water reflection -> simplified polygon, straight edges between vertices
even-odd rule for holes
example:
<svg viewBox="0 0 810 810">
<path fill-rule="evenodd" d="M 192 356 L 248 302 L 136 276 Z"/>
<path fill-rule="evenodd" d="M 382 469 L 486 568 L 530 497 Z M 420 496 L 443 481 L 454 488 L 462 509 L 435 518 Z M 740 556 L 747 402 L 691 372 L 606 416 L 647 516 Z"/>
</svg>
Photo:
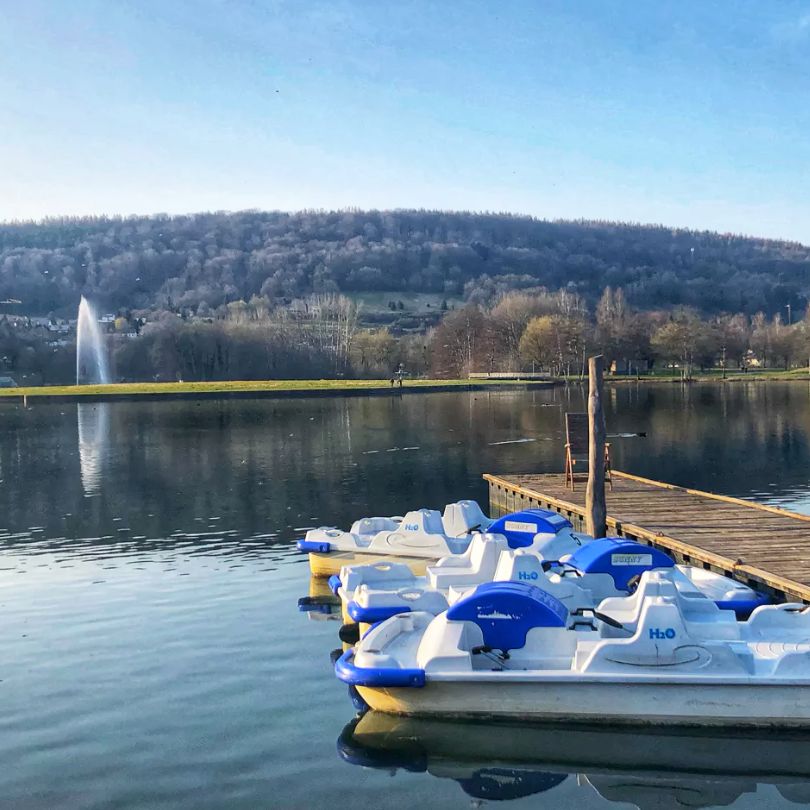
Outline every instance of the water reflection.
<svg viewBox="0 0 810 810">
<path fill-rule="evenodd" d="M 317 621 L 341 621 L 341 599 L 333 594 L 326 578 L 310 576 L 309 581 L 309 594 L 298 599 L 298 609 L 300 613 L 305 613 L 310 620 Z"/>
<path fill-rule="evenodd" d="M 767 788 L 769 805 L 807 799 L 804 772 L 789 766 L 794 753 L 810 762 L 804 740 L 763 761 L 772 746 L 727 741 L 734 761 L 700 777 L 700 763 L 682 763 L 676 772 L 645 760 L 646 747 L 620 737 L 563 758 L 552 745 L 536 740 L 459 760 L 457 735 L 446 753 L 421 741 L 422 770 L 444 778 L 391 779 L 381 771 L 358 774 L 334 757 L 334 733 L 345 721 L 345 694 L 324 653 L 335 643 L 340 610 L 318 584 L 305 596 L 306 560 L 291 545 L 306 526 L 325 524 L 347 526 L 360 515 L 401 513 L 418 506 L 434 508 L 468 496 L 487 502 L 482 472 L 560 471 L 563 463 L 563 412 L 585 408 L 583 390 L 465 392 L 384 398 L 126 403 L 91 405 L 0 403 L 0 557 L 5 653 L 0 681 L 4 700 L 0 728 L 0 760 L 15 763 L 0 774 L 0 794 L 9 806 L 87 806 L 150 810 L 155 807 L 333 807 L 336 796 L 357 795 L 368 806 L 470 806 L 466 792 L 492 797 L 510 787 L 527 804 L 545 795 L 553 806 L 598 807 L 631 795 L 639 806 L 699 805 L 742 794 L 751 806 Z M 623 387 L 612 389 L 607 417 L 610 433 L 647 433 L 647 439 L 612 438 L 616 467 L 683 485 L 810 507 L 810 399 L 805 384 Z M 312 609 L 308 625 L 295 604 L 302 595 Z M 498 740 L 524 739 L 509 731 Z M 769 773 L 769 760 L 785 759 Z"/>
<path fill-rule="evenodd" d="M 101 485 L 104 464 L 109 439 L 110 403 L 77 404 L 78 444 L 82 486 L 86 497 L 97 494 Z"/>
<path fill-rule="evenodd" d="M 232 529 L 248 537 L 273 532 L 283 541 L 294 539 L 297 528 L 324 523 L 348 526 L 358 515 L 399 512 L 416 507 L 440 508 L 447 502 L 467 497 L 487 499 L 481 473 L 561 471 L 563 464 L 563 412 L 585 408 L 584 389 L 574 387 L 544 391 L 468 392 L 385 398 L 75 404 L 38 404 L 26 411 L 0 404 L 3 440 L 0 444 L 0 512 L 5 527 L 14 532 L 25 531 L 34 519 L 50 536 L 114 536 L 121 520 L 137 535 L 153 537 Z M 810 462 L 810 397 L 804 384 L 772 384 L 621 386 L 611 389 L 607 421 L 610 434 L 646 433 L 646 438 L 611 438 L 615 467 L 682 485 L 808 508 L 806 471 Z"/>
<path fill-rule="evenodd" d="M 628 803 L 640 808 L 667 808 L 729 806 L 744 794 L 768 793 L 771 808 L 782 801 L 804 803 L 810 800 L 810 734 L 743 733 L 722 731 L 609 729 L 605 728 L 468 723 L 398 717 L 369 711 L 345 726 L 337 744 L 340 757 L 350 764 L 377 769 L 428 774 L 437 779 L 453 779 L 464 793 L 478 800 L 503 801 L 552 792 L 564 785 L 574 788 L 579 801 L 593 805 L 593 794 L 610 803 Z"/>
</svg>

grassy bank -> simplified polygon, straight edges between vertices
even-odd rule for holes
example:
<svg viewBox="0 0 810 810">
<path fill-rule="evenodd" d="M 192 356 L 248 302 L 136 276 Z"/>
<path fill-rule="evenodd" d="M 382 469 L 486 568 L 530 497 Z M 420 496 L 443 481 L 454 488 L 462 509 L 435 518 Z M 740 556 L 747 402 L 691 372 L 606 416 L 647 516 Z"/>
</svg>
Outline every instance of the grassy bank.
<svg viewBox="0 0 810 810">
<path fill-rule="evenodd" d="M 389 380 L 347 380 L 328 379 L 320 380 L 219 381 L 203 382 L 145 383 L 127 383 L 104 385 L 20 387 L 0 389 L 0 398 L 18 398 L 25 396 L 31 398 L 104 399 L 150 397 L 185 397 L 227 395 L 275 395 L 296 394 L 301 395 L 327 393 L 382 393 L 393 390 Z M 536 387 L 550 383 L 503 381 L 499 380 L 487 381 L 421 379 L 417 380 L 406 380 L 402 390 L 397 386 L 396 391 L 429 390 L 450 390 L 455 388 L 480 389 L 509 386 Z"/>
<path fill-rule="evenodd" d="M 66 400 L 83 399 L 102 400 L 152 398 L 208 398 L 236 396 L 308 396 L 352 394 L 367 395 L 383 394 L 392 390 L 389 380 L 352 380 L 325 379 L 319 380 L 218 381 L 204 382 L 140 383 L 125 383 L 106 385 L 17 387 L 0 389 L 0 399 L 18 399 L 22 397 Z M 403 388 L 395 391 L 445 391 L 457 389 L 480 390 L 509 387 L 537 388 L 549 386 L 550 382 L 502 380 L 433 379 L 414 379 L 405 381 Z M 807 381 L 810 377 L 806 369 L 795 369 L 790 371 L 768 370 L 745 373 L 728 372 L 724 381 L 721 371 L 698 372 L 693 375 L 692 382 L 712 382 Z M 643 375 L 638 381 L 634 376 L 606 377 L 606 384 L 681 383 L 681 377 L 670 374 Z M 566 380 L 572 383 L 588 382 L 576 376 Z"/>
<path fill-rule="evenodd" d="M 724 378 L 722 370 L 715 369 L 693 372 L 689 382 L 715 382 L 719 383 L 732 382 L 791 381 L 810 381 L 810 375 L 807 368 L 787 370 L 773 369 L 757 370 L 744 373 L 737 370 L 728 370 Z M 654 383 L 683 383 L 681 375 L 667 371 L 641 375 L 638 379 L 635 375 L 606 375 L 605 384 Z M 578 382 L 583 380 L 581 376 L 572 376 L 562 379 L 571 382 Z M 587 382 L 587 376 L 583 381 Z"/>
</svg>

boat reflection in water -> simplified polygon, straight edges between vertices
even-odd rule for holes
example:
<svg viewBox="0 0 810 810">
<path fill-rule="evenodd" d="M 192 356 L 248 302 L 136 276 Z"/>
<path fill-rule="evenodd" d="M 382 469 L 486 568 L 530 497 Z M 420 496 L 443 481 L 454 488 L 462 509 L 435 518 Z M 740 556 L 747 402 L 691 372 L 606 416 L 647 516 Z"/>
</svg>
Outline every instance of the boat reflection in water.
<svg viewBox="0 0 810 810">
<path fill-rule="evenodd" d="M 583 802 L 601 799 L 646 808 L 668 808 L 728 806 L 745 794 L 759 793 L 757 800 L 767 800 L 768 807 L 810 802 L 810 733 L 796 734 L 655 729 L 649 732 L 635 729 L 470 723 L 401 717 L 369 711 L 347 724 L 338 741 L 338 752 L 346 762 L 366 767 L 428 773 L 435 777 L 455 780 L 466 794 L 481 800 L 508 800 L 544 793 L 573 780 Z"/>
<path fill-rule="evenodd" d="M 310 620 L 328 620 L 337 621 L 341 620 L 341 600 L 333 594 L 326 579 L 320 577 L 310 576 L 309 585 L 309 594 L 298 599 L 298 611 L 305 613 Z"/>
</svg>

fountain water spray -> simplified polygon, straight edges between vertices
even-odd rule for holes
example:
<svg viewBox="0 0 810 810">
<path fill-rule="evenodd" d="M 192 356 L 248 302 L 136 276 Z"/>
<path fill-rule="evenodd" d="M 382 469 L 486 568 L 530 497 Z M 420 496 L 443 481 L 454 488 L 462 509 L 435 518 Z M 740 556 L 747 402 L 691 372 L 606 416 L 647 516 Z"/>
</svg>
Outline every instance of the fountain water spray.
<svg viewBox="0 0 810 810">
<path fill-rule="evenodd" d="M 76 372 L 76 385 L 86 383 L 106 384 L 110 383 L 107 356 L 103 338 L 95 312 L 87 300 L 82 295 L 78 312 L 77 333 Z"/>
</svg>

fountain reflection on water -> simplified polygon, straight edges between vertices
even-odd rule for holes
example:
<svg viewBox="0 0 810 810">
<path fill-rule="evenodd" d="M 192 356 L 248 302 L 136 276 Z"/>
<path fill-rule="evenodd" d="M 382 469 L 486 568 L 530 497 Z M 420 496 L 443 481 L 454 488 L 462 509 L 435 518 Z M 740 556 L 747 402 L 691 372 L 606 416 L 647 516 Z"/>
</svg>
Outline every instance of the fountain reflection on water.
<svg viewBox="0 0 810 810">
<path fill-rule="evenodd" d="M 110 403 L 77 404 L 78 436 L 78 445 L 82 486 L 86 496 L 94 495 L 98 493 L 101 484 L 103 464 L 107 449 L 109 428 Z"/>
<path fill-rule="evenodd" d="M 107 355 L 103 337 L 96 314 L 89 302 L 82 295 L 78 311 L 77 330 L 76 373 L 76 384 L 108 384 L 110 381 Z"/>
</svg>

